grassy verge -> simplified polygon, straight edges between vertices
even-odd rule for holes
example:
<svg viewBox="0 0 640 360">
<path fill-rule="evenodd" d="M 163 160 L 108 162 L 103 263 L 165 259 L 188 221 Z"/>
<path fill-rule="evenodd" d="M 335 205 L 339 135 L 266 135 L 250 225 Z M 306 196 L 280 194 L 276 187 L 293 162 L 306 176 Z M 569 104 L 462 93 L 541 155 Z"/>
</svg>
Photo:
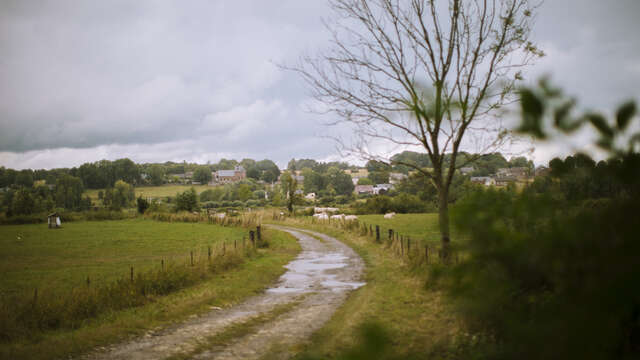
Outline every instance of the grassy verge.
<svg viewBox="0 0 640 360">
<path fill-rule="evenodd" d="M 276 280 L 284 271 L 283 265 L 290 261 L 299 251 L 299 247 L 294 238 L 287 234 L 265 229 L 264 236 L 269 242 L 269 248 L 260 249 L 249 259 L 238 264 L 232 268 L 204 279 L 196 284 L 165 296 L 152 297 L 146 304 L 118 311 L 107 311 L 94 318 L 86 319 L 74 327 L 42 332 L 27 338 L 22 338 L 0 344 L 0 358 L 34 359 L 57 358 L 80 354 L 97 346 L 121 340 L 131 335 L 138 335 L 147 330 L 164 326 L 172 322 L 184 319 L 188 316 L 206 311 L 212 306 L 226 307 L 239 302 L 248 297 L 261 292 L 269 284 Z M 182 224 L 204 226 L 211 230 L 214 226 L 202 224 Z M 175 226 L 181 224 L 169 224 Z"/>
<path fill-rule="evenodd" d="M 329 359 L 339 357 L 347 351 L 360 346 L 359 331 L 363 324 L 376 323 L 386 331 L 390 340 L 389 352 L 400 359 L 405 357 L 439 359 L 457 358 L 467 337 L 460 321 L 455 315 L 442 292 L 429 286 L 426 267 L 416 269 L 400 258 L 383 244 L 377 244 L 370 238 L 357 235 L 335 228 L 289 218 L 285 224 L 322 232 L 335 237 L 344 242 L 358 252 L 366 262 L 367 270 L 365 279 L 367 285 L 353 292 L 345 303 L 325 326 L 312 336 L 311 342 L 300 347 L 298 358 L 314 358 Z"/>
</svg>

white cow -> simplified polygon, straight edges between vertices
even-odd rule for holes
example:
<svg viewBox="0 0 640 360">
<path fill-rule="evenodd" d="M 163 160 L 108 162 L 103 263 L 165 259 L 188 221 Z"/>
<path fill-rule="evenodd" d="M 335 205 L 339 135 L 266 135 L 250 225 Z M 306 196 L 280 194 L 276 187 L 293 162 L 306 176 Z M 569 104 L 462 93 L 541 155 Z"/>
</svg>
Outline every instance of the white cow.
<svg viewBox="0 0 640 360">
<path fill-rule="evenodd" d="M 392 213 L 388 213 L 384 215 L 384 219 L 391 219 L 397 214 L 394 212 L 390 212 Z"/>
<path fill-rule="evenodd" d="M 325 213 L 320 213 L 318 214 L 314 214 L 313 217 L 318 219 L 321 220 L 328 220 L 329 218 L 327 214 Z"/>
<path fill-rule="evenodd" d="M 358 219 L 358 217 L 354 215 L 348 215 L 344 217 L 344 220 L 347 221 L 354 221 Z"/>
<path fill-rule="evenodd" d="M 339 214 L 337 215 L 333 215 L 332 214 L 331 219 L 335 219 L 339 220 L 344 219 L 345 215 L 343 214 Z"/>
</svg>

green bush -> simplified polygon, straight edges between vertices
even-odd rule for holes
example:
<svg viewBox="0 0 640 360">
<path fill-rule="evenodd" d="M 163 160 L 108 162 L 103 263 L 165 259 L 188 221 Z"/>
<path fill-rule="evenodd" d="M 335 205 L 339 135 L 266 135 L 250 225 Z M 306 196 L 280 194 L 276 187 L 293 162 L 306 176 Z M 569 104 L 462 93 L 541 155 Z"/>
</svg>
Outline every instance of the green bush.
<svg viewBox="0 0 640 360">
<path fill-rule="evenodd" d="M 635 218 L 640 211 L 640 200 L 625 197 L 596 207 L 577 207 L 551 197 L 538 195 L 533 192 L 483 191 L 473 195 L 455 207 L 452 218 L 456 227 L 469 237 L 466 259 L 451 269 L 449 290 L 468 325 L 485 339 L 483 352 L 488 358 L 519 359 L 630 359 L 640 357 L 640 265 L 640 245 Z"/>
</svg>

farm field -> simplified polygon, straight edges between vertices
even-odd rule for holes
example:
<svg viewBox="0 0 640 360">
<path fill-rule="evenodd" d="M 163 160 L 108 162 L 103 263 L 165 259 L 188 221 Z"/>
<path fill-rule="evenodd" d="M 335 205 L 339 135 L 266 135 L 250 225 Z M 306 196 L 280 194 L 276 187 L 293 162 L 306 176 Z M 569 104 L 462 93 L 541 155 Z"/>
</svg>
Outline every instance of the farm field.
<svg viewBox="0 0 640 360">
<path fill-rule="evenodd" d="M 0 271 L 3 275 L 0 281 L 0 287 L 4 292 L 11 291 L 32 290 L 37 287 L 64 289 L 84 284 L 88 276 L 93 284 L 110 281 L 130 275 L 130 265 L 137 272 L 160 266 L 162 258 L 166 263 L 190 261 L 190 251 L 194 251 L 195 257 L 207 256 L 207 246 L 221 246 L 222 242 L 227 242 L 227 246 L 232 246 L 234 240 L 241 241 L 247 234 L 246 229 L 195 223 L 167 223 L 141 219 L 121 220 L 123 221 L 75 222 L 65 223 L 61 229 L 49 230 L 46 224 L 28 225 L 12 225 L 0 227 Z"/>
<path fill-rule="evenodd" d="M 380 225 L 381 236 L 384 240 L 388 235 L 388 230 L 391 229 L 403 236 L 409 236 L 414 241 L 420 241 L 431 246 L 436 246 L 440 245 L 440 236 L 438 226 L 438 213 L 424 213 L 420 214 L 397 214 L 391 219 L 384 219 L 384 215 L 358 215 L 359 222 L 374 226 Z M 452 243 L 454 244 L 463 240 L 456 232 L 452 226 Z"/>
<path fill-rule="evenodd" d="M 438 226 L 438 214 L 434 213 L 428 213 L 426 214 L 397 214 L 391 219 L 384 219 L 384 215 L 358 215 L 359 220 L 367 224 L 380 225 L 382 237 L 388 233 L 388 229 L 392 229 L 405 236 L 409 236 L 413 239 L 421 239 L 430 244 L 440 242 Z"/>
<path fill-rule="evenodd" d="M 164 185 L 162 186 L 147 186 L 135 187 L 135 196 L 138 197 L 139 196 L 155 198 L 161 197 L 174 196 L 179 192 L 183 192 L 193 187 L 199 195 L 203 191 L 214 188 L 212 186 L 204 185 Z M 90 197 L 93 201 L 97 201 L 99 189 L 92 189 L 90 190 L 86 190 L 85 194 Z"/>
<path fill-rule="evenodd" d="M 212 307 L 228 307 L 261 292 L 272 283 L 286 270 L 284 266 L 296 256 L 301 249 L 295 238 L 283 232 L 263 229 L 263 238 L 269 242 L 269 247 L 255 250 L 240 262 L 240 245 L 249 230 L 238 227 L 225 227 L 202 223 L 171 223 L 140 219 L 117 221 L 85 222 L 64 223 L 62 229 L 50 230 L 44 225 L 0 226 L 0 270 L 4 275 L 0 282 L 3 298 L 10 299 L 13 293 L 28 303 L 34 300 L 34 288 L 38 288 L 38 313 L 54 318 L 46 313 L 50 306 L 57 306 L 63 325 L 54 329 L 32 329 L 26 324 L 4 321 L 0 327 L 0 335 L 5 341 L 0 346 L 0 358 L 29 359 L 67 358 L 82 354 L 98 346 L 116 342 L 210 311 Z M 137 274 L 152 269 L 161 270 L 160 261 L 164 258 L 168 273 L 175 273 L 169 266 L 176 265 L 178 277 L 186 275 L 183 269 L 200 269 L 208 263 L 207 246 L 211 247 L 217 257 L 212 257 L 214 264 L 221 260 L 222 244 L 227 244 L 224 259 L 232 261 L 231 266 L 221 268 L 215 274 L 209 275 L 165 295 L 151 295 L 149 300 L 138 306 L 99 312 L 92 316 L 73 319 L 74 313 L 59 309 L 59 304 L 70 304 L 78 308 L 70 296 L 80 296 L 80 301 L 86 301 L 91 293 L 86 284 L 86 277 L 91 276 L 91 290 L 102 284 L 109 286 L 115 284 L 114 280 L 129 277 L 129 266 L 133 265 Z M 192 249 L 194 253 L 195 268 L 188 266 Z M 17 309 L 21 309 L 20 304 L 4 303 Z M 238 253 L 234 253 L 234 240 L 238 242 Z M 96 301 L 96 309 L 104 304 Z M 1 315 L 10 318 L 8 312 Z"/>
</svg>

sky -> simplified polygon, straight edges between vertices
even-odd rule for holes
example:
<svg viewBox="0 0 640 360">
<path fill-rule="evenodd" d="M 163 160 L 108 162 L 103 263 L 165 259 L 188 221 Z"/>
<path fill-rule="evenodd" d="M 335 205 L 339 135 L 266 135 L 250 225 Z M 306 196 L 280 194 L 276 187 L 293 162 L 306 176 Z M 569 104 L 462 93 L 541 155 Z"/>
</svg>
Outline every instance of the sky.
<svg viewBox="0 0 640 360">
<path fill-rule="evenodd" d="M 0 165 L 16 169 L 70 167 L 103 159 L 129 158 L 137 162 L 182 161 L 204 163 L 233 158 L 272 159 L 282 167 L 292 158 L 341 159 L 334 142 L 327 137 L 333 130 L 323 125 L 332 119 L 309 112 L 309 92 L 302 80 L 294 73 L 282 69 L 277 65 L 295 63 L 304 53 L 312 53 L 327 46 L 330 37 L 321 20 L 332 16 L 324 0 L 236 1 L 4 1 L 0 2 Z M 569 94 L 575 96 L 584 108 L 607 111 L 628 99 L 640 100 L 640 29 L 636 19 L 640 11 L 640 0 L 548 0 L 539 7 L 531 37 L 547 55 L 524 73 L 530 81 L 547 74 Z M 534 153 L 527 154 L 538 164 L 579 147 L 579 143 L 552 145 L 536 144 Z"/>
</svg>

